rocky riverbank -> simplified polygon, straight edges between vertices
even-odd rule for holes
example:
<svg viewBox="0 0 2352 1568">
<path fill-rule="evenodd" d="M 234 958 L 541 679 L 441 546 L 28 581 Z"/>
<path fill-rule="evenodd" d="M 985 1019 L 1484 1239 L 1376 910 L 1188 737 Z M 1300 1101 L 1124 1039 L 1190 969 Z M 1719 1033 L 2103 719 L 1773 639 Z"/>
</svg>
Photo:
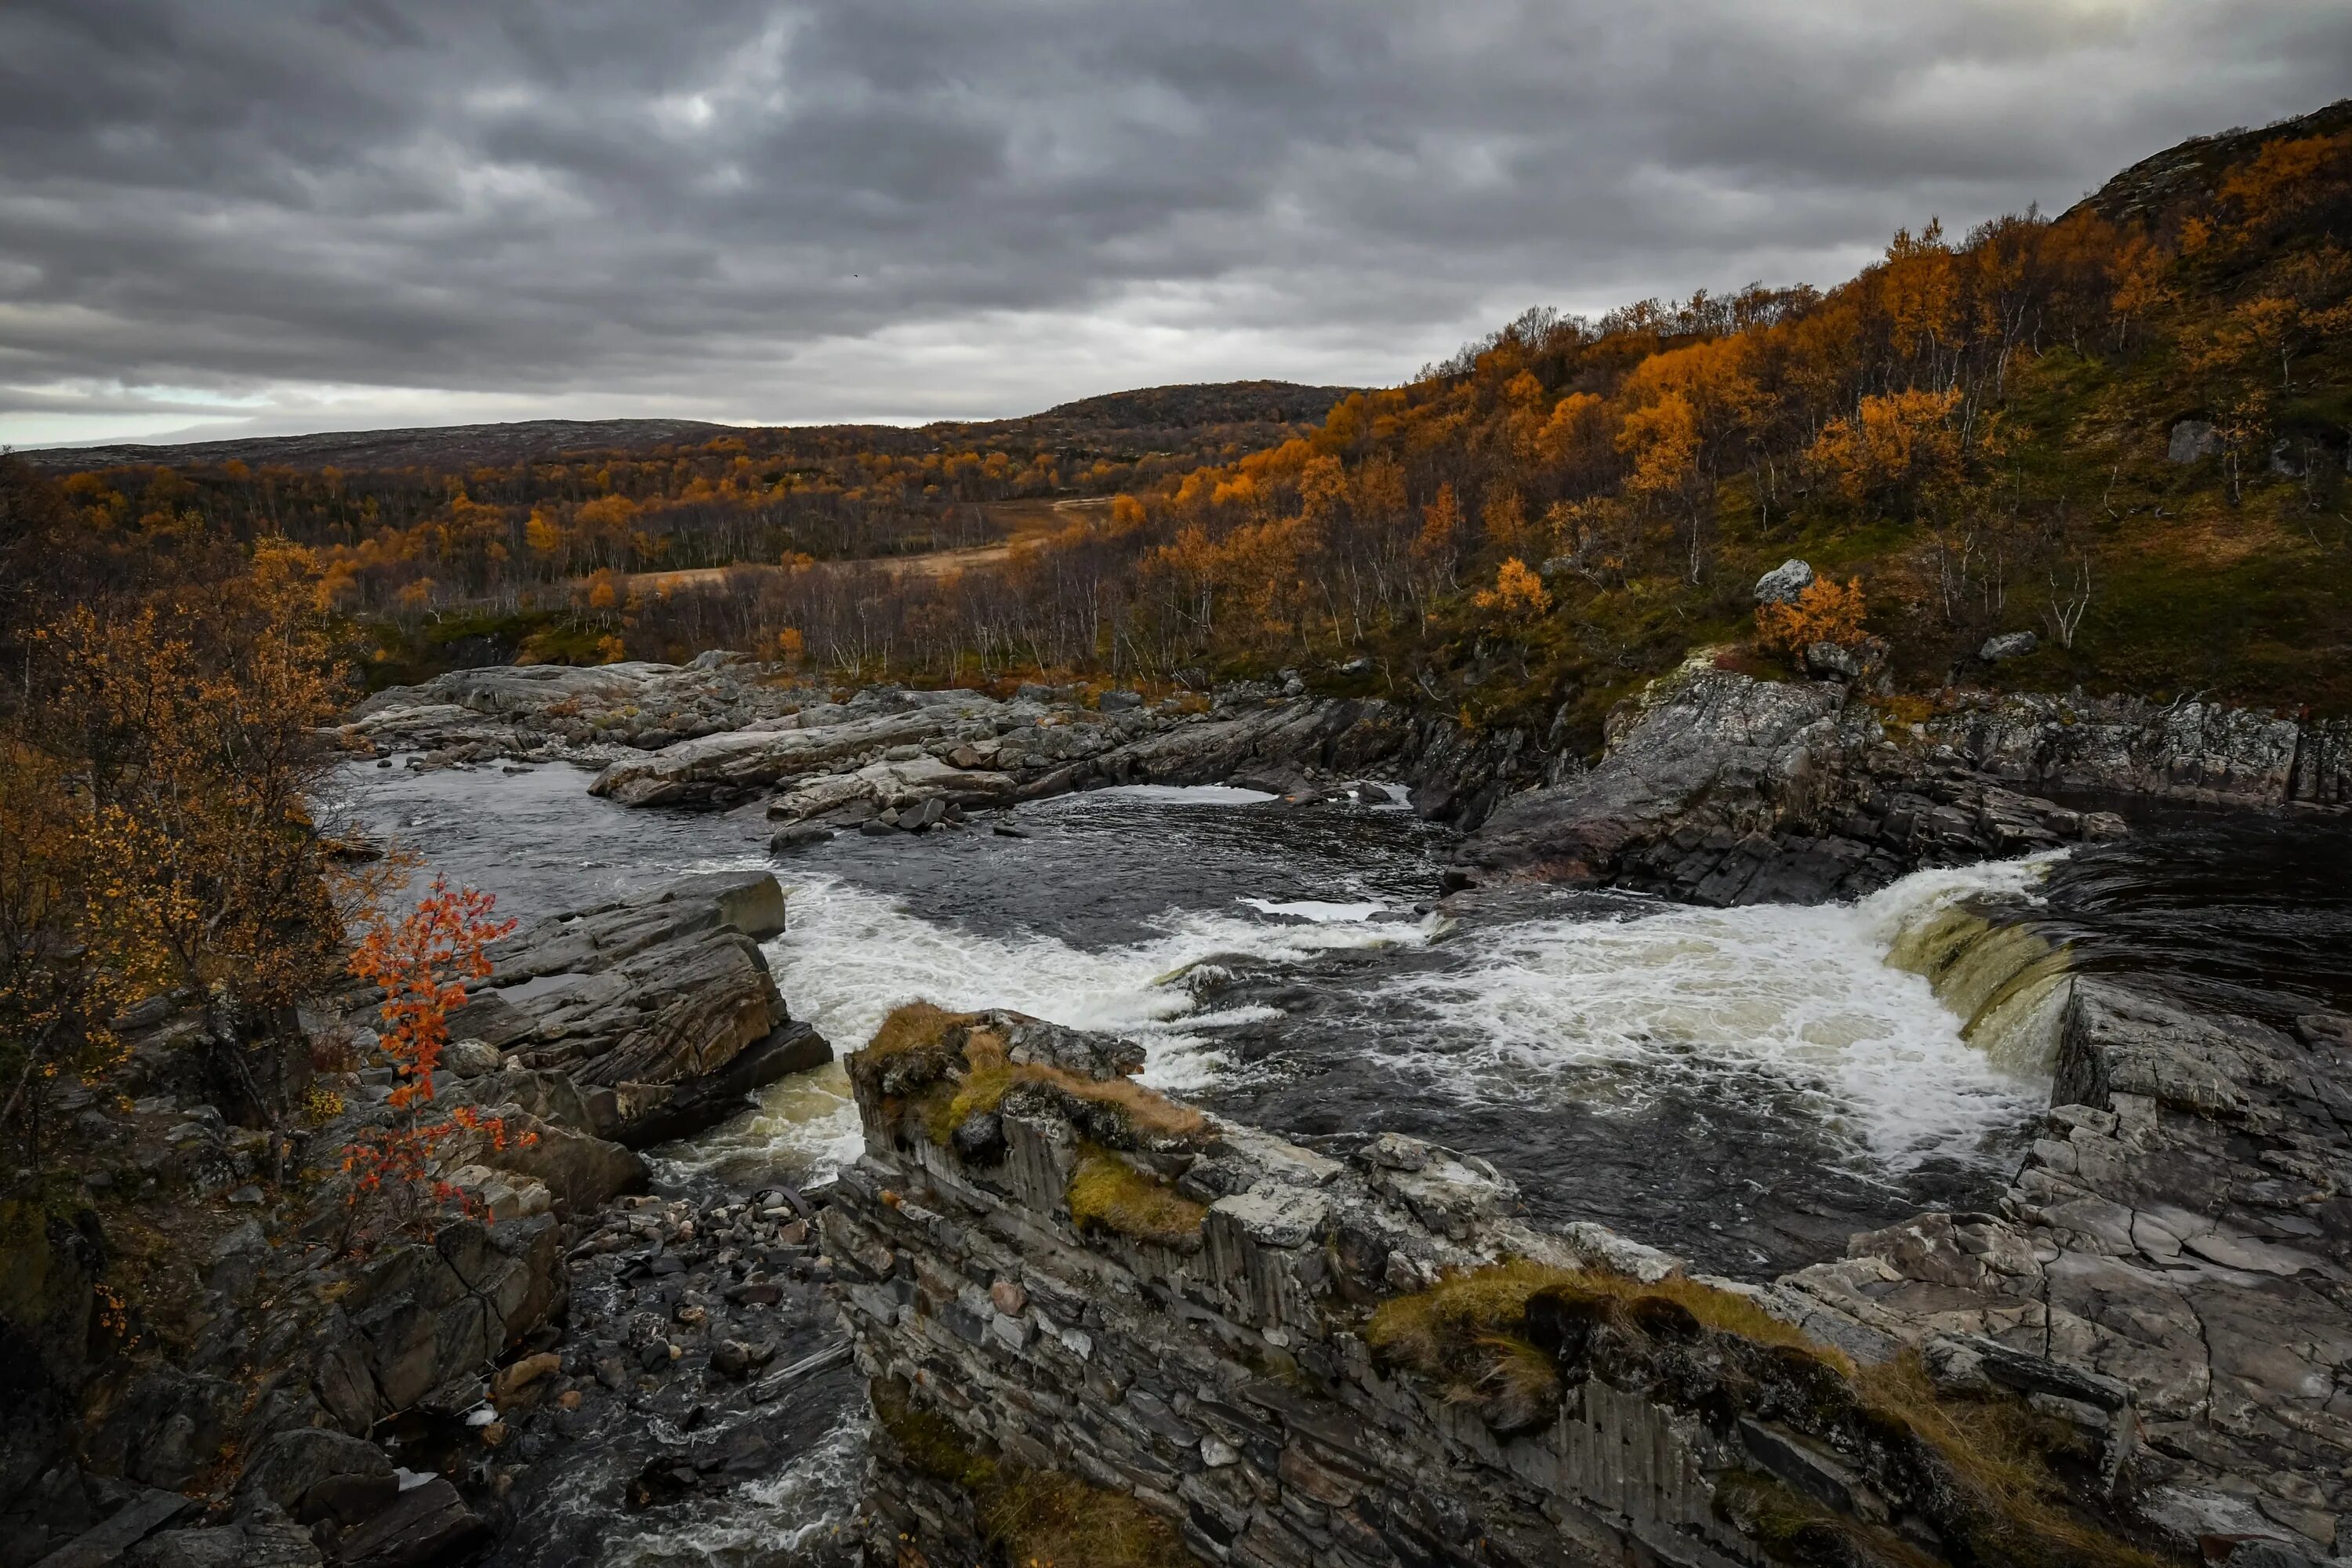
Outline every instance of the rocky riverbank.
<svg viewBox="0 0 2352 1568">
<path fill-rule="evenodd" d="M 598 769 L 593 792 L 632 806 L 732 807 L 764 799 L 780 849 L 836 829 L 921 830 L 977 812 L 1106 784 L 1237 783 L 1299 800 L 1381 778 L 1406 786 L 1417 811 L 1477 830 L 1460 858 L 1463 880 L 1562 879 L 1643 889 L 1700 903 L 1811 902 L 1866 893 L 1912 870 L 2056 847 L 2121 831 L 2114 814 L 2053 803 L 2042 792 L 2336 810 L 2352 804 L 2352 725 L 2186 703 L 1948 693 L 1926 720 L 1898 721 L 1853 659 L 1825 661 L 1822 679 L 1776 683 L 1723 669 L 1705 652 L 1619 706 L 1597 762 L 1559 750 L 1558 729 L 1466 731 L 1452 719 L 1385 700 L 1315 698 L 1296 677 L 1279 687 L 1245 682 L 1150 700 L 1133 691 L 1024 686 L 1012 697 L 873 687 L 839 694 L 801 686 L 777 668 L 712 654 L 688 667 L 523 668 L 461 672 L 371 698 L 341 736 L 349 748 L 428 767 L 564 761 Z"/>
<path fill-rule="evenodd" d="M 311 1052 L 279 1068 L 314 1111 L 290 1150 L 224 1119 L 183 1015 L 161 1002 L 132 1017 L 127 1104 L 59 1097 L 89 1158 L 78 1192 L 7 1221 L 4 1568 L 64 1563 L 571 1562 L 630 1518 L 684 1528 L 759 1502 L 854 1391 L 837 1307 L 859 1331 L 887 1433 L 868 1525 L 958 1556 L 991 1528 L 970 1491 L 916 1462 L 948 1422 L 955 1453 L 1117 1493 L 1203 1561 L 1462 1561 L 1479 1531 L 1528 1546 L 1563 1530 L 1579 1551 L 1746 1562 L 1770 1544 L 1754 1476 L 1852 1526 L 1934 1554 L 1985 1524 L 1917 1496 L 1917 1477 L 1838 1420 L 1796 1421 L 1773 1376 L 1728 1397 L 1711 1366 L 1748 1365 L 1753 1333 L 1805 1335 L 1866 1369 L 1920 1348 L 1942 1398 L 2018 1393 L 2065 1433 L 2051 1473 L 2084 1520 L 2163 1550 L 2336 1552 L 2348 1497 L 2346 1069 L 2352 1024 L 2308 1010 L 2293 1026 L 2214 1013 L 2015 947 L 2056 1033 L 2059 1089 L 2042 1136 L 2000 1205 L 1859 1236 L 1846 1257 L 1764 1285 L 1715 1279 L 1598 1226 L 1537 1231 L 1491 1168 L 1432 1145 L 1353 1135 L 1306 1146 L 1235 1125 L 1140 1143 L 1076 1083 L 1117 1083 L 1133 1052 L 1003 1015 L 1001 1103 L 967 1116 L 929 1079 L 859 1084 L 870 1157 L 832 1194 L 706 1184 L 655 1199 L 642 1149 L 717 1125 L 760 1087 L 830 1054 L 779 994 L 758 944 L 783 926 L 782 889 L 765 873 L 724 873 L 571 911 L 509 938 L 455 1028 L 437 1090 L 536 1138 L 454 1148 L 443 1172 L 490 1211 L 421 1241 L 348 1255 L 331 1158 L 394 1088 L 357 994 L 309 1019 Z M 781 852 L 828 832 L 926 833 L 1017 803 L 1116 783 L 1244 783 L 1302 803 L 1384 780 L 1469 828 L 1454 884 L 1583 881 L 1719 905 L 1849 898 L 1906 872 L 2108 837 L 2121 820 L 2030 792 L 2085 789 L 2331 810 L 2346 796 L 2340 733 L 2326 725 L 2197 709 L 1960 699 L 1914 726 L 1853 679 L 1760 682 L 1700 659 L 1625 705 L 1591 765 L 1512 730 L 1478 734 L 1387 702 L 1244 683 L 1209 693 L 817 691 L 724 655 L 687 666 L 474 671 L 372 700 L 343 741 L 425 768 L 584 763 L 614 803 L 766 811 Z M 1552 1318 L 1486 1326 L 1532 1345 L 1558 1409 L 1378 1349 L 1369 1315 L 1510 1256 L 1541 1260 Z M 2025 1007 L 2021 970 L 1963 940 L 1937 952 L 1964 1016 Z M 1661 1353 L 1675 1280 L 1765 1314 L 1701 1321 L 1705 1366 Z M 1118 1231 L 1135 1204 L 1161 1218 L 1202 1210 L 1195 1244 Z M 1651 1448 L 1632 1470 L 1601 1454 L 1632 1432 Z M 1003 1090 L 1070 1074 L 1042 1107 Z M 1458 1508 L 1419 1500 L 1442 1471 Z"/>
<path fill-rule="evenodd" d="M 2315 1016 L 2291 1038 L 2237 1018 L 2194 1017 L 2120 980 L 2074 981 L 2049 1130 L 1995 1214 L 1934 1214 L 1853 1240 L 1850 1258 L 1760 1286 L 1701 1277 L 1676 1259 L 1588 1223 L 1544 1232 L 1514 1217 L 1517 1192 L 1484 1162 L 1389 1133 L 1299 1145 L 1131 1089 L 1116 1047 L 1003 1015 L 911 1017 L 852 1062 L 869 1152 L 841 1181 L 824 1226 L 885 1430 L 869 1503 L 868 1561 L 971 1563 L 1014 1544 L 1003 1498 L 1045 1474 L 1077 1477 L 1135 1539 L 1167 1542 L 1165 1560 L 1240 1563 L 1732 1563 L 2115 1562 L 2161 1557 L 2284 1565 L 2332 1556 L 2352 1495 L 2352 1435 L 2338 1392 L 2352 1355 L 2343 1078 L 2352 1019 Z M 2039 1472 L 2039 1499 L 1990 1486 L 1987 1466 Z"/>
<path fill-rule="evenodd" d="M 1426 815 L 1475 822 L 1506 794 L 1576 769 L 1517 730 L 1475 736 L 1385 700 L 1311 698 L 1295 678 L 1280 685 L 1244 682 L 1150 700 L 1138 692 L 1025 685 L 1005 699 L 957 689 L 927 692 L 877 685 L 842 694 L 803 686 L 773 667 L 710 655 L 691 668 L 622 664 L 581 671 L 546 667 L 459 672 L 418 688 L 388 689 L 365 702 L 341 735 L 345 747 L 423 767 L 562 762 L 599 769 L 593 790 L 629 806 L 732 807 L 764 796 L 786 842 L 794 835 L 995 807 L 1117 784 L 1237 784 L 1301 799 L 1348 785 L 1370 774 L 1416 780 L 1415 805 Z"/>
<path fill-rule="evenodd" d="M 503 1117 L 506 1141 L 467 1136 L 442 1152 L 437 1175 L 478 1199 L 487 1215 L 353 1253 L 336 1151 L 384 1114 L 394 1070 L 375 1058 L 370 998 L 310 1019 L 312 1058 L 349 1062 L 306 1085 L 316 1116 L 288 1153 L 292 1179 L 269 1186 L 269 1138 L 224 1121 L 174 1046 L 187 1021 L 159 1008 L 133 1044 L 135 1100 L 123 1108 L 84 1102 L 78 1129 L 94 1165 L 83 1182 L 115 1215 L 28 1230 L 11 1216 L 9 1323 L 35 1326 L 34 1343 L 13 1335 L 0 1563 L 160 1568 L 332 1563 L 393 1568 L 463 1560 L 578 1562 L 620 1511 L 715 1496 L 773 1470 L 824 1430 L 844 1391 L 824 1390 L 827 1420 L 812 1423 L 801 1405 L 845 1359 L 825 1292 L 831 1270 L 811 1238 L 815 1204 L 785 1187 L 656 1200 L 634 1147 L 704 1128 L 744 1108 L 747 1089 L 830 1058 L 823 1037 L 788 1016 L 755 942 L 782 928 L 783 896 L 772 877 L 758 873 L 690 878 L 646 896 L 546 920 L 498 945 L 495 980 L 456 1014 L 436 1098 Z M 139 1286 L 126 1293 L 120 1244 L 142 1237 Z"/>
</svg>

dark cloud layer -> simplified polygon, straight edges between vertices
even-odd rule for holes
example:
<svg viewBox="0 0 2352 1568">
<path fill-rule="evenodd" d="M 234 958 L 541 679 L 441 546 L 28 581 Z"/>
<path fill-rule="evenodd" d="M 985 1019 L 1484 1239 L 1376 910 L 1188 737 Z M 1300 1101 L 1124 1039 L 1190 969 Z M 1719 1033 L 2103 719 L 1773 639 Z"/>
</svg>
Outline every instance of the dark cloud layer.
<svg viewBox="0 0 2352 1568">
<path fill-rule="evenodd" d="M 2122 164 L 2188 135 L 2315 108 L 2352 83 L 2352 14 L 2337 0 L 1681 1 L 1667 6 L 1202 1 L 1161 7 L 1029 0 L 627 3 L 624 0 L 16 0 L 0 12 L 0 440 L 98 438 L 226 420 L 264 429 L 632 412 L 779 420 L 1016 413 L 1118 385 L 1246 374 L 1389 382 L 1530 300 L 1590 310 L 1645 293 L 1845 275 L 1898 223 L 2065 205 Z"/>
</svg>

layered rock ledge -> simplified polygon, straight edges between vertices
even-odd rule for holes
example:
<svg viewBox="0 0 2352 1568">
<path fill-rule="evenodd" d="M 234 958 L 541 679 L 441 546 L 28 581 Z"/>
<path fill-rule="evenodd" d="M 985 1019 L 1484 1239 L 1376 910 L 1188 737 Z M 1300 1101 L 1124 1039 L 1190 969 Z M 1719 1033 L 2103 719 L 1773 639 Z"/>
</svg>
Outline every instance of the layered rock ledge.
<svg viewBox="0 0 2352 1568">
<path fill-rule="evenodd" d="M 141 1341 L 100 1356 L 88 1305 L 108 1244 L 99 1230 L 5 1228 L 10 1405 L 0 1436 L 0 1562 L 78 1568 L 411 1567 L 453 1562 L 574 1563 L 596 1552 L 598 1530 L 622 1509 L 716 1497 L 772 1472 L 831 1423 L 846 1351 L 824 1294 L 831 1273 L 810 1237 L 817 1202 L 780 1187 L 662 1200 L 639 1195 L 649 1172 L 634 1147 L 706 1127 L 748 1105 L 747 1089 L 831 1058 L 822 1036 L 789 1017 L 756 942 L 783 928 L 783 893 L 771 875 L 758 872 L 687 878 L 651 893 L 546 920 L 497 945 L 499 972 L 452 1019 L 436 1099 L 502 1117 L 507 1141 L 467 1135 L 441 1151 L 433 1175 L 469 1193 L 488 1213 L 354 1252 L 336 1152 L 362 1129 L 384 1119 L 395 1074 L 374 1052 L 373 1003 L 352 994 L 345 1018 L 313 1018 L 315 1053 L 356 1057 L 356 1071 L 321 1071 L 314 1087 L 345 1107 L 302 1137 L 302 1178 L 266 1193 L 267 1135 L 227 1124 L 181 1071 L 187 1019 L 163 1005 L 142 1013 L 131 1041 L 142 1097 L 118 1113 L 89 1104 L 80 1130 L 160 1223 L 178 1226 L 188 1256 L 154 1260 L 185 1279 L 164 1347 Z"/>
<path fill-rule="evenodd" d="M 1117 1047 L 1001 1013 L 945 1019 L 851 1058 L 869 1149 L 837 1185 L 823 1230 L 883 1425 L 868 1515 L 869 1562 L 981 1563 L 988 1527 L 940 1447 L 986 1457 L 992 1471 L 1064 1473 L 1160 1520 L 1194 1561 L 1256 1564 L 1757 1563 L 1785 1556 L 1852 1563 L 2147 1561 L 2131 1554 L 2284 1563 L 2328 1556 L 2352 1497 L 2345 1241 L 2352 1234 L 2341 1071 L 2352 1021 L 2315 1018 L 2294 1039 L 2238 1019 L 2192 1017 L 2122 981 L 2074 980 L 2050 1129 L 1995 1214 L 1937 1214 L 1854 1239 L 1850 1257 L 1765 1285 L 1695 1278 L 1680 1261 L 1590 1223 L 1545 1231 L 1518 1219 L 1512 1184 L 1477 1159 L 1391 1134 L 1303 1144 L 1136 1099 Z M 2009 1411 L 2001 1430 L 2037 1433 L 2051 1492 L 2006 1517 L 1941 1434 Z M 1454 1375 L 1429 1364 L 1397 1322 L 1442 1323 L 1465 1316 L 1461 1344 L 1512 1347 Z"/>
<path fill-rule="evenodd" d="M 1701 903 L 1810 902 L 1868 892 L 1914 869 L 2031 851 L 2121 831 L 2115 815 L 2043 799 L 2043 793 L 2150 797 L 2243 806 L 2352 807 L 2352 721 L 2281 716 L 2200 702 L 1952 693 L 1927 720 L 1893 723 L 1857 672 L 1815 681 L 1767 682 L 1722 669 L 1705 652 L 1619 706 L 1597 763 L 1561 749 L 1561 727 L 1467 731 L 1449 718 L 1386 700 L 1314 698 L 1296 678 L 1279 687 L 1246 682 L 1162 699 L 1029 685 L 1006 700 L 971 691 L 866 687 L 845 697 L 797 685 L 786 671 L 721 653 L 683 668 L 634 663 L 582 670 L 541 667 L 466 671 L 372 697 L 341 733 L 346 747 L 424 766 L 566 762 L 600 770 L 591 790 L 629 806 L 730 807 L 765 797 L 780 850 L 841 827 L 924 829 L 972 812 L 1107 784 L 1239 783 L 1301 801 L 1370 778 L 1402 783 L 1420 813 L 1475 830 L 1455 874 L 1465 883 L 1537 878 L 1633 887 Z"/>
</svg>

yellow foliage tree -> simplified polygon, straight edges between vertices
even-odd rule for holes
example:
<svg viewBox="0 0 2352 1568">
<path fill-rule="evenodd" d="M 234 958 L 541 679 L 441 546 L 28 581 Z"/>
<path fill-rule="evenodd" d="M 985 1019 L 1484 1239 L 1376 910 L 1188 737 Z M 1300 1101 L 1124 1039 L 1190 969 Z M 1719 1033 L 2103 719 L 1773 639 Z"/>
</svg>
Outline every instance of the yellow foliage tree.
<svg viewBox="0 0 2352 1568">
<path fill-rule="evenodd" d="M 1508 616 L 1532 618 L 1549 612 L 1553 599 L 1537 572 L 1515 556 L 1500 564 L 1495 588 L 1479 592 L 1473 597 L 1477 608 L 1496 612 Z"/>
<path fill-rule="evenodd" d="M 1963 465 L 1959 436 L 1950 422 L 1960 403 L 1960 392 L 1913 389 L 1861 399 L 1855 416 L 1831 420 L 1808 452 L 1809 462 L 1842 494 L 1857 504 L 1885 503 L 1907 517 L 1927 489 L 1958 480 Z"/>
<path fill-rule="evenodd" d="M 1768 649 L 1798 654 L 1817 642 L 1827 642 L 1848 648 L 1864 641 L 1866 607 L 1859 579 L 1851 579 L 1842 587 L 1830 578 L 1820 577 L 1808 586 L 1794 604 L 1772 603 L 1759 606 L 1756 613 L 1759 644 Z"/>
</svg>

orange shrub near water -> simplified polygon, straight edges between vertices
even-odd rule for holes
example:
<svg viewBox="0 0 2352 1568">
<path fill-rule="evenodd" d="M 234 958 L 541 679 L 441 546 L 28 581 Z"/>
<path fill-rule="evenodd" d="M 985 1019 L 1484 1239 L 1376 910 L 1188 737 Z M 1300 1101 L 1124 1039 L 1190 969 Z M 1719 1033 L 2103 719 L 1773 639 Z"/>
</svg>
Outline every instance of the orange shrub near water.
<svg viewBox="0 0 2352 1568">
<path fill-rule="evenodd" d="M 437 877 L 427 897 L 397 923 L 379 923 L 358 945 L 349 962 L 351 972 L 382 987 L 383 1045 L 401 1077 L 388 1101 L 394 1119 L 385 1126 L 366 1129 L 344 1149 L 342 1170 L 353 1178 L 347 1200 L 356 1225 L 364 1207 L 383 1234 L 425 1230 L 445 1210 L 488 1219 L 481 1202 L 439 1176 L 436 1163 L 444 1146 L 462 1131 L 484 1134 L 495 1149 L 508 1146 L 505 1121 L 467 1106 L 453 1107 L 446 1118 L 427 1121 L 421 1109 L 435 1100 L 432 1074 L 448 1040 L 447 1016 L 467 1000 L 467 982 L 487 978 L 493 969 L 486 950 L 518 923 L 491 918 L 495 897 L 467 887 L 453 891 Z M 518 1142 L 526 1146 L 538 1141 L 528 1132 Z"/>
</svg>

